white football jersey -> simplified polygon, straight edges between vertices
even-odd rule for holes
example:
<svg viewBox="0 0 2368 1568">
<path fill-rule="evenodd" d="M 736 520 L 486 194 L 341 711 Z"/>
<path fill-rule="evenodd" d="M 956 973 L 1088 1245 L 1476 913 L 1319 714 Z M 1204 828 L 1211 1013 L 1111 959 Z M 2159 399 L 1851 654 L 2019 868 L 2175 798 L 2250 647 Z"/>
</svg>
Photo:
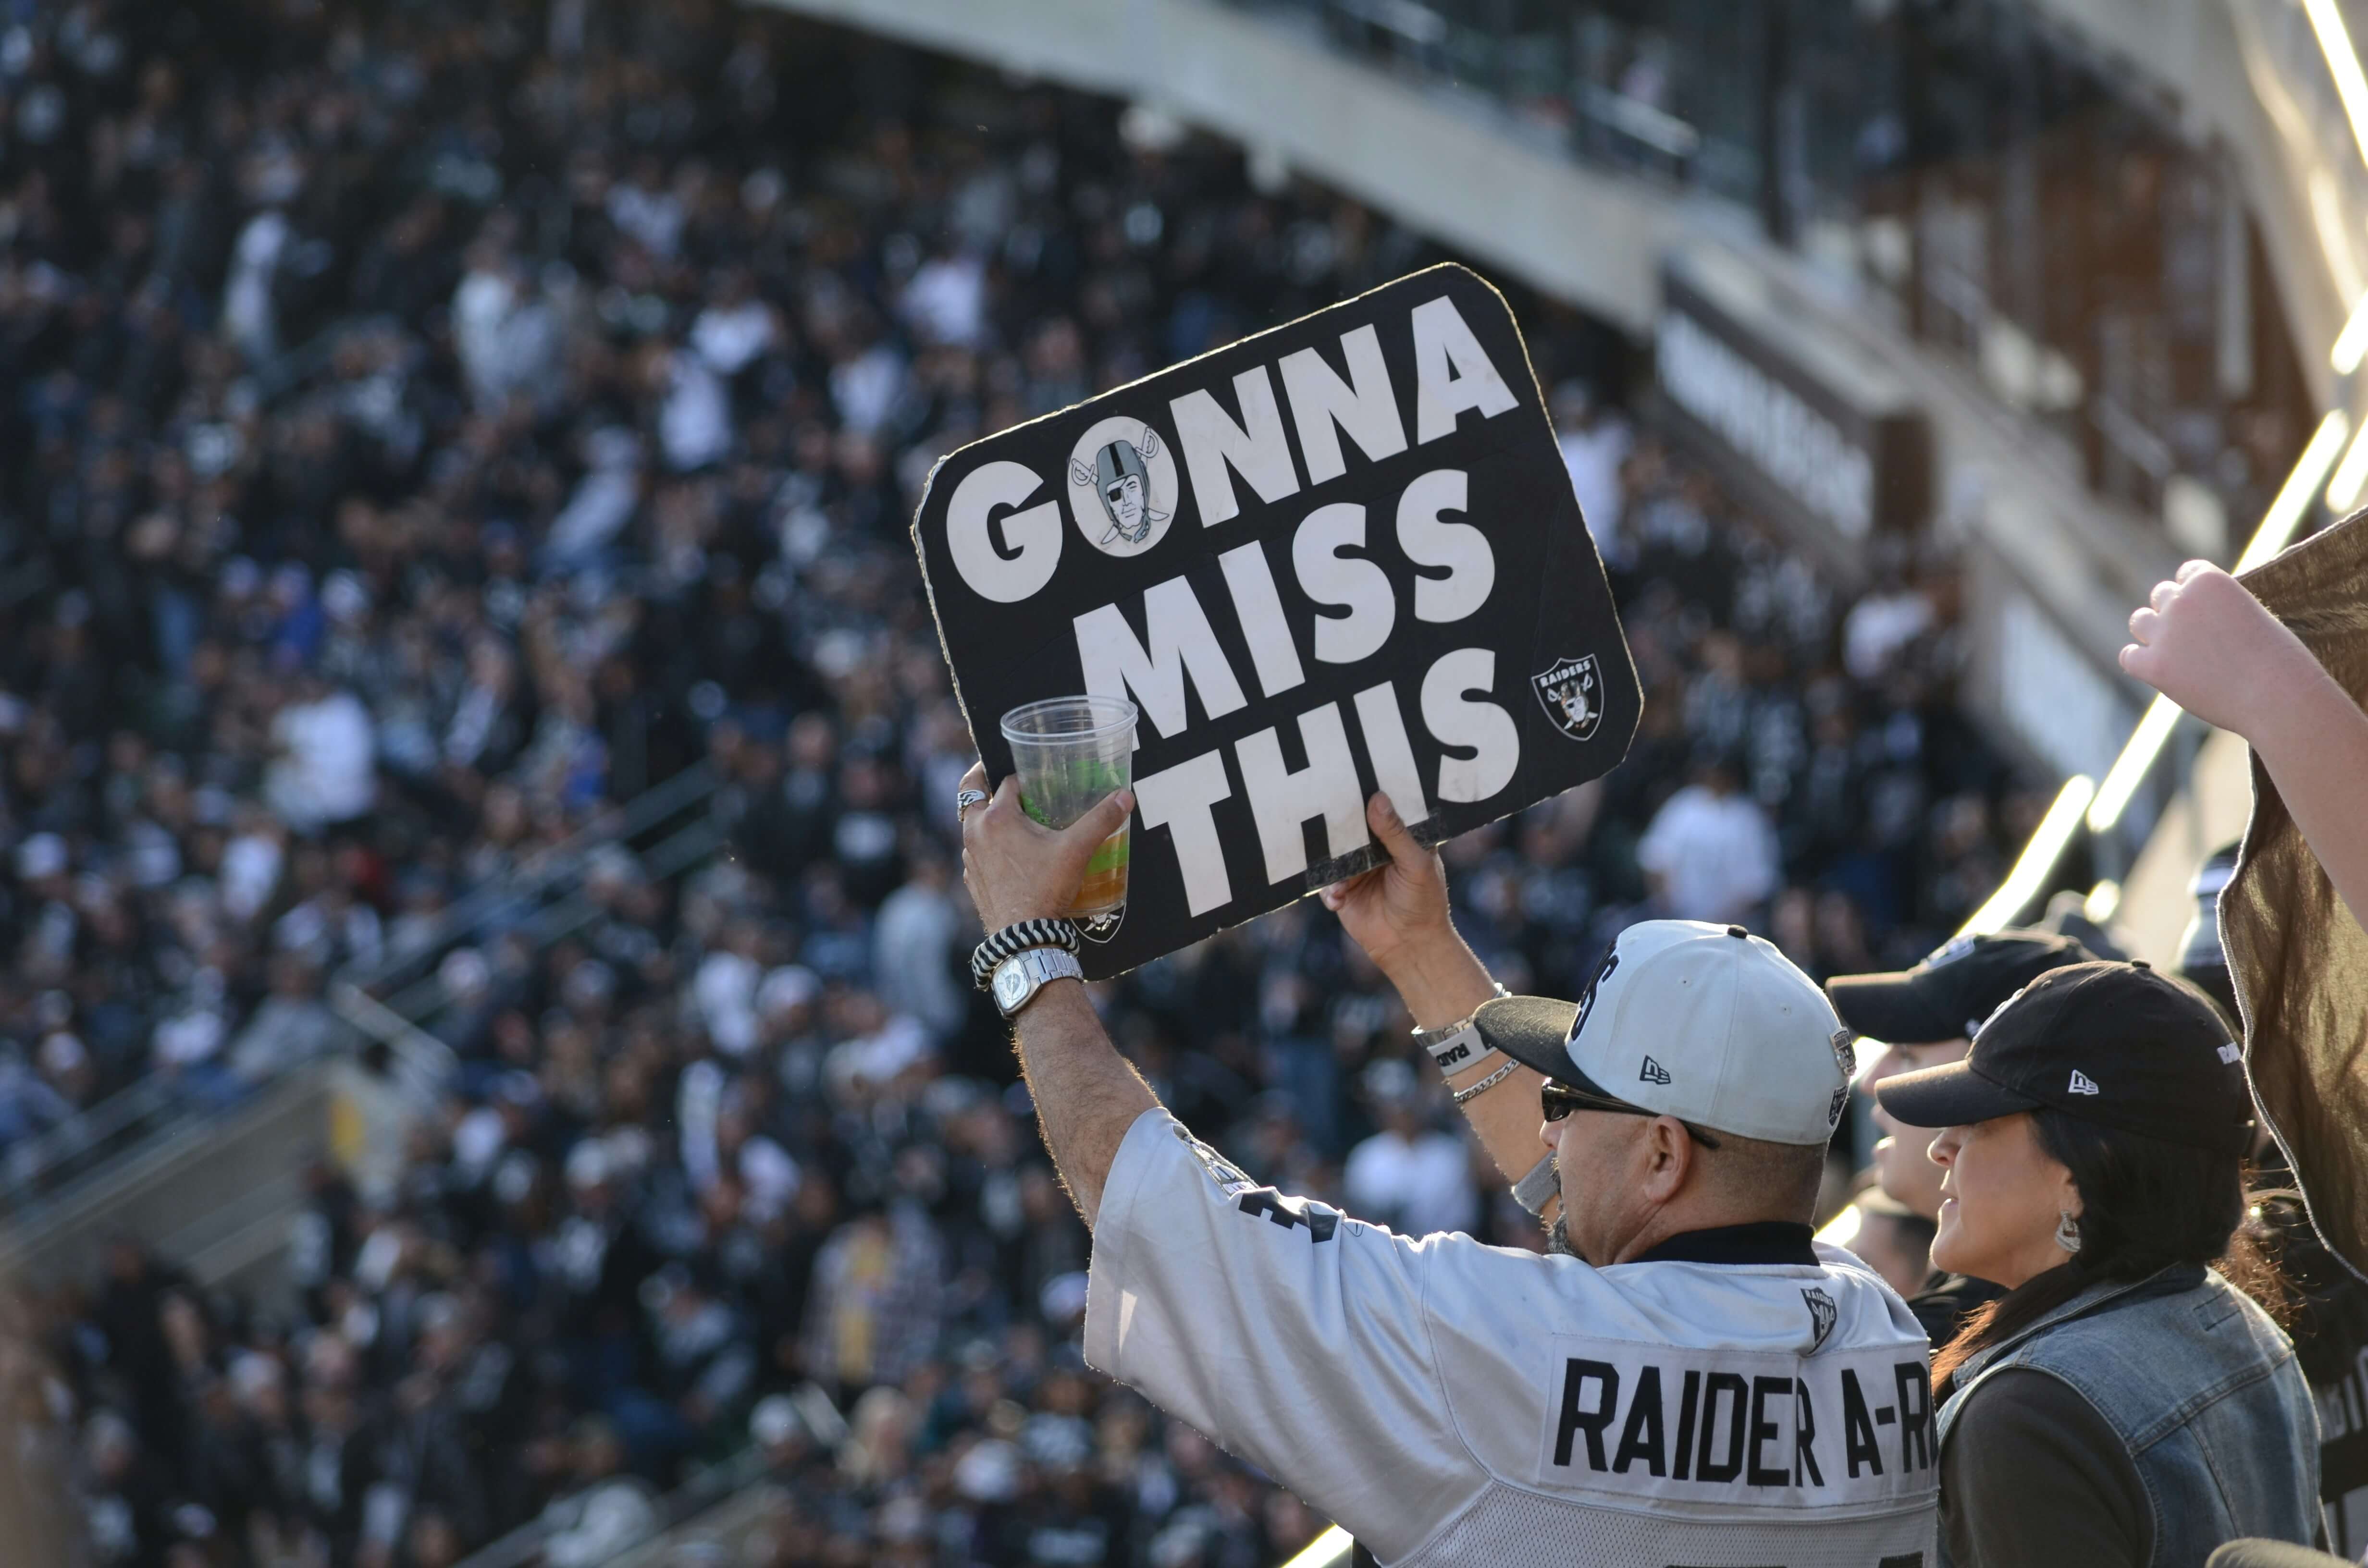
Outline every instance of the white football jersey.
<svg viewBox="0 0 2368 1568">
<path fill-rule="evenodd" d="M 1275 1477 L 1389 1564 L 1652 1568 L 1925 1568 L 1934 1561 L 1937 1474 L 1925 1335 L 1902 1301 L 1873 1271 L 1841 1250 L 1819 1245 L 1816 1264 L 1635 1263 L 1601 1268 L 1440 1233 L 1416 1241 L 1253 1183 L 1161 1109 L 1139 1117 L 1115 1156 L 1093 1237 L 1086 1358 Z"/>
</svg>

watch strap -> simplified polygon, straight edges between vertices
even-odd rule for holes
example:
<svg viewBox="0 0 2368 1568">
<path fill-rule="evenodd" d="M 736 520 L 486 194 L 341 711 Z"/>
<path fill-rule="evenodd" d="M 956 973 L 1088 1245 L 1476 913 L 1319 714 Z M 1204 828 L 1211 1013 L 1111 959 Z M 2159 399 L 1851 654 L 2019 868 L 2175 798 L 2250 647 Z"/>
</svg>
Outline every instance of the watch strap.
<svg viewBox="0 0 2368 1568">
<path fill-rule="evenodd" d="M 973 950 L 970 963 L 973 983 L 981 990 L 990 989 L 994 972 L 1002 962 L 1019 952 L 1032 948 L 1057 947 L 1075 953 L 1080 946 L 1080 934 L 1075 923 L 1064 917 L 1024 920 L 1002 927 L 986 937 Z"/>
<path fill-rule="evenodd" d="M 1061 978 L 1084 979 L 1081 962 L 1074 953 L 1058 947 L 1028 948 L 1001 961 L 995 970 L 992 989 L 999 1010 L 1008 1019 L 1024 1009 L 1047 983 Z"/>
</svg>

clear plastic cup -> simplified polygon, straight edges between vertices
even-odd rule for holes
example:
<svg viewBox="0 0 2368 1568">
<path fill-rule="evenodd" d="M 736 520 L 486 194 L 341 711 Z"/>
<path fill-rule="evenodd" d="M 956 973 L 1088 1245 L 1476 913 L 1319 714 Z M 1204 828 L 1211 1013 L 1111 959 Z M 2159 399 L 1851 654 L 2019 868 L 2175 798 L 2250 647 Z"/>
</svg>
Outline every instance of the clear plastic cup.
<svg viewBox="0 0 2368 1568">
<path fill-rule="evenodd" d="M 999 726 L 1011 749 L 1024 811 L 1041 824 L 1058 829 L 1074 824 L 1111 794 L 1131 786 L 1137 707 L 1124 699 L 1093 696 L 1044 699 L 1005 713 Z M 1130 857 L 1128 824 L 1123 824 L 1095 850 L 1070 916 L 1081 921 L 1113 923 L 1125 906 Z"/>
</svg>

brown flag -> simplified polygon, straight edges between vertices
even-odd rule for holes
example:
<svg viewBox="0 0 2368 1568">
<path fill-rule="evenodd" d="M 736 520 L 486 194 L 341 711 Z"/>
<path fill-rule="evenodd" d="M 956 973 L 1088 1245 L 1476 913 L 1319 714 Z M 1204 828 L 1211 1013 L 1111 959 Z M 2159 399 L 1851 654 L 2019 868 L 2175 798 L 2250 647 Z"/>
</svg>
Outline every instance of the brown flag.
<svg viewBox="0 0 2368 1568">
<path fill-rule="evenodd" d="M 2251 762 L 2254 803 L 2236 871 L 2219 900 L 2221 935 L 2245 1023 L 2247 1067 L 2263 1119 L 2285 1150 L 2322 1240 L 2355 1272 L 2368 1278 L 2368 934 L 2352 916 L 2292 818 L 2258 756 Z M 2244 585 L 2294 632 L 2352 699 L 2368 706 L 2368 511 L 2359 512 L 2243 576 Z"/>
</svg>

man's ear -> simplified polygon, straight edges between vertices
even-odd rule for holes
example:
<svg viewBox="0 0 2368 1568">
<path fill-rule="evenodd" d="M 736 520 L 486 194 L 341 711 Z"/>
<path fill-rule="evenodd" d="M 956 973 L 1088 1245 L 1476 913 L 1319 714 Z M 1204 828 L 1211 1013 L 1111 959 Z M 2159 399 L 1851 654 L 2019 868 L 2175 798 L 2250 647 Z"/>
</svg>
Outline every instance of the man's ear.
<svg viewBox="0 0 2368 1568">
<path fill-rule="evenodd" d="M 1674 1118 L 1662 1116 L 1650 1119 L 1645 1134 L 1643 1195 L 1655 1203 L 1667 1203 L 1684 1188 L 1697 1151 L 1683 1125 Z"/>
</svg>

